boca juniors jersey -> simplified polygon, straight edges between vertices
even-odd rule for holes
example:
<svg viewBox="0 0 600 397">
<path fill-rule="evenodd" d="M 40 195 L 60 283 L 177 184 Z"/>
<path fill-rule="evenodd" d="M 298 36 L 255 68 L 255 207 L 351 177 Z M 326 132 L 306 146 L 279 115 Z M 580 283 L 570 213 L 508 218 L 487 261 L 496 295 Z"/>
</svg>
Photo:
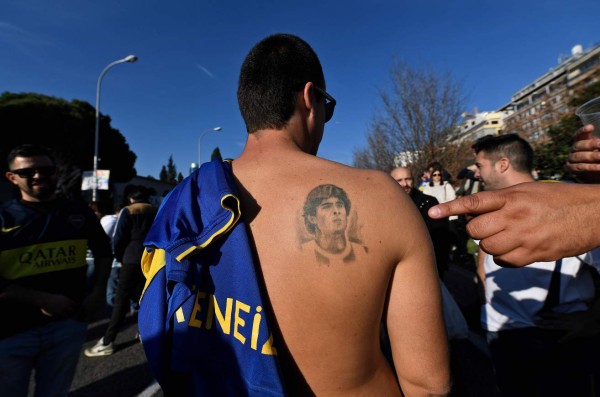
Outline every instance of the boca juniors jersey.
<svg viewBox="0 0 600 397">
<path fill-rule="evenodd" d="M 147 280 L 140 302 L 139 321 L 140 334 L 150 366 L 156 378 L 167 395 L 228 396 L 284 396 L 284 390 L 272 328 L 269 320 L 270 308 L 261 287 L 262 280 L 254 260 L 245 225 L 241 219 L 240 205 L 229 164 L 218 160 L 205 164 L 182 182 L 165 198 L 145 242 L 146 249 L 142 261 L 142 268 Z"/>
<path fill-rule="evenodd" d="M 13 200 L 0 207 L 0 274 L 1 288 L 10 283 L 34 290 L 64 295 L 78 303 L 82 302 L 86 293 L 86 250 L 90 247 L 95 257 L 108 257 L 112 255 L 109 239 L 92 210 L 85 205 L 58 198 L 49 202 L 29 203 L 19 200 Z M 43 315 L 38 307 L 10 302 L 1 302 L 0 313 L 5 320 L 0 328 L 0 337 L 6 337 L 27 329 L 54 321 L 54 318 Z"/>
</svg>

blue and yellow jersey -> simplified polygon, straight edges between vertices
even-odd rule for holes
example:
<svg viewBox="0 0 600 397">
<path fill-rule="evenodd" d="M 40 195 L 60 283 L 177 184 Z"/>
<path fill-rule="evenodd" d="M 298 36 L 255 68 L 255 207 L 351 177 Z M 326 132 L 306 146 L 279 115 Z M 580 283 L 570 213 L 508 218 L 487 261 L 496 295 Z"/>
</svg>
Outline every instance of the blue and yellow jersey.
<svg viewBox="0 0 600 397">
<path fill-rule="evenodd" d="M 88 246 L 96 257 L 108 257 L 112 256 L 109 240 L 95 215 L 87 206 L 62 199 L 57 199 L 50 202 L 40 203 L 28 203 L 17 200 L 10 201 L 0 208 L 0 289 L 11 283 L 35 290 L 64 295 L 79 303 L 83 302 L 86 292 L 86 251 Z M 52 318 L 43 315 L 37 307 L 10 302 L 0 302 L 0 313 L 5 320 L 0 330 L 0 337 L 6 337 L 26 329 L 52 321 Z"/>
<path fill-rule="evenodd" d="M 240 205 L 230 165 L 218 159 L 206 164 L 179 184 L 164 200 L 145 242 L 146 250 L 142 258 L 142 268 L 147 280 L 140 302 L 139 321 L 140 334 L 151 369 L 166 394 L 209 396 L 280 396 L 284 394 L 273 329 L 269 320 L 271 309 L 262 287 L 262 281 L 241 214 Z"/>
</svg>

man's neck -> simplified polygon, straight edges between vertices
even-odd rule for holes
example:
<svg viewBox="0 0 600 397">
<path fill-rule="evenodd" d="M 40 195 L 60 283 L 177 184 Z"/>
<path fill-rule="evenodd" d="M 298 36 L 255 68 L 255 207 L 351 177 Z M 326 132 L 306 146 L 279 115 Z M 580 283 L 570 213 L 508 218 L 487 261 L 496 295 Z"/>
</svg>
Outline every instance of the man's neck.
<svg viewBox="0 0 600 397">
<path fill-rule="evenodd" d="M 27 203 L 34 205 L 38 204 L 42 204 L 47 202 L 51 202 L 55 200 L 57 198 L 54 194 L 51 196 L 47 198 L 42 199 L 35 197 L 29 195 L 22 192 L 21 197 L 21 201 Z"/>
<path fill-rule="evenodd" d="M 31 201 L 26 200 L 22 197 L 20 200 L 23 205 L 29 208 L 35 209 L 39 211 L 48 211 L 55 207 L 56 203 L 57 203 L 56 199 L 58 199 L 54 195 L 52 199 Z"/>
<path fill-rule="evenodd" d="M 291 151 L 309 153 L 309 148 L 305 141 L 297 138 L 297 136 L 287 130 L 264 129 L 256 131 L 248 134 L 246 144 L 239 158 L 250 157 L 255 158 L 256 156 L 263 157 L 269 157 L 273 155 L 280 155 Z"/>
<path fill-rule="evenodd" d="M 506 181 L 503 185 L 502 188 L 506 188 L 512 186 L 523 183 L 536 181 L 533 178 L 530 173 L 513 173 L 511 176 L 507 177 Z"/>
<path fill-rule="evenodd" d="M 346 247 L 347 243 L 346 239 L 345 234 L 341 233 L 336 233 L 330 236 L 324 236 L 323 234 L 319 234 L 316 238 L 317 243 L 320 247 L 333 254 L 343 252 Z"/>
</svg>

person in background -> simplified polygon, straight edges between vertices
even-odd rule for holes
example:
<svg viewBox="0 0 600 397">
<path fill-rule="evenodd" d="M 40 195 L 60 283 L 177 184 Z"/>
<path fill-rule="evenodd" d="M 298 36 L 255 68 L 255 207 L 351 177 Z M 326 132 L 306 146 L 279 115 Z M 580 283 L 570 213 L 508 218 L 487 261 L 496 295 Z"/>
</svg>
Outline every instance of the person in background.
<svg viewBox="0 0 600 397">
<path fill-rule="evenodd" d="M 577 329 L 592 315 L 589 311 L 595 298 L 594 279 L 595 268 L 591 267 L 592 255 L 587 253 L 574 257 L 567 257 L 551 262 L 537 262 L 520 269 L 502 268 L 495 263 L 492 257 L 481 250 L 478 257 L 478 268 L 481 279 L 485 281 L 486 303 L 482 312 L 482 326 L 488 331 L 488 340 L 496 370 L 498 384 L 503 396 L 592 396 L 591 377 L 599 369 L 600 338 L 578 335 Z M 473 147 L 476 154 L 477 175 L 485 184 L 487 190 L 493 191 L 532 181 L 533 150 L 527 142 L 514 133 L 480 140 Z M 525 235 L 519 237 L 526 240 L 529 236 Z"/>
<path fill-rule="evenodd" d="M 576 139 L 565 167 L 586 184 L 549 183 L 524 183 L 492 192 L 482 192 L 433 207 L 428 212 L 429 216 L 436 219 L 453 215 L 468 214 L 476 215 L 467 226 L 467 230 L 472 238 L 481 240 L 480 247 L 489 254 L 494 256 L 494 261 L 502 266 L 521 267 L 537 261 L 554 261 L 567 256 L 575 256 L 600 247 L 600 224 L 597 220 L 597 215 L 600 211 L 600 186 L 596 185 L 600 180 L 600 139 L 592 136 L 594 129 L 593 125 L 586 125 L 575 133 Z"/>
<path fill-rule="evenodd" d="M 423 193 L 436 198 L 439 203 L 444 203 L 455 199 L 456 197 L 455 191 L 451 184 L 443 178 L 443 169 L 438 166 L 432 168 L 430 172 L 431 178 L 428 184 L 423 187 Z M 450 220 L 454 219 L 451 216 Z"/>
<path fill-rule="evenodd" d="M 8 156 L 9 170 L 6 174 L 7 179 L 21 190 L 21 198 L 9 202 L 0 207 L 0 314 L 3 320 L 0 330 L 0 392 L 5 397 L 27 396 L 31 373 L 35 372 L 35 395 L 67 396 L 85 338 L 86 323 L 102 305 L 112 256 L 109 240 L 92 210 L 83 203 L 69 201 L 56 196 L 56 165 L 48 150 L 40 146 L 27 144 L 13 149 Z M 86 297 L 86 250 L 88 246 L 93 254 L 95 263 L 91 289 Z"/>
<path fill-rule="evenodd" d="M 114 258 L 113 259 L 110 276 L 107 283 L 106 298 L 106 302 L 109 308 L 113 308 L 115 300 L 120 271 L 122 264 Z M 111 240 L 111 245 L 112 245 L 114 233 L 116 228 L 119 213 L 121 212 L 119 207 L 116 211 L 110 211 L 100 219 L 101 224 L 105 232 Z"/>
<path fill-rule="evenodd" d="M 476 193 L 482 190 L 482 187 L 478 178 L 475 177 L 475 175 L 477 168 L 475 164 L 471 164 L 465 168 L 460 171 L 457 177 L 457 180 L 461 181 L 459 188 L 456 191 L 456 195 L 460 197 Z"/>
<path fill-rule="evenodd" d="M 398 183 L 409 196 L 419 211 L 428 229 L 433 245 L 439 277 L 443 279 L 444 274 L 448 268 L 448 263 L 450 252 L 452 236 L 450 234 L 448 220 L 447 218 L 437 219 L 432 219 L 427 215 L 428 209 L 438 204 L 438 200 L 433 196 L 424 194 L 418 189 L 413 186 L 414 180 L 411 170 L 406 167 L 398 167 L 392 170 L 390 174 Z"/>
<path fill-rule="evenodd" d="M 447 174 L 439 162 L 434 162 L 430 171 L 431 179 L 429 183 L 423 187 L 422 193 L 435 197 L 439 203 L 445 203 L 453 200 L 457 197 L 454 188 L 444 176 Z M 449 216 L 449 227 L 451 239 L 450 243 L 453 247 L 452 252 L 453 261 L 456 263 L 462 263 L 468 261 L 467 244 L 467 236 L 460 230 L 464 229 L 463 221 L 457 216 Z"/>
<path fill-rule="evenodd" d="M 121 325 L 130 309 L 130 300 L 138 301 L 140 296 L 144 280 L 140 265 L 143 249 L 143 242 L 157 213 L 157 208 L 148 203 L 149 196 L 144 186 L 138 186 L 129 193 L 128 198 L 130 205 L 122 209 L 118 218 L 113 237 L 113 248 L 115 260 L 122 264 L 119 276 L 113 310 L 109 324 L 104 336 L 93 347 L 85 349 L 84 354 L 89 357 L 99 357 L 114 354 L 114 343 Z"/>
<path fill-rule="evenodd" d="M 442 176 L 443 180 L 448 182 L 448 183 L 452 184 L 452 175 L 448 172 L 446 171 L 441 162 L 437 161 L 432 161 L 434 162 L 429 163 L 427 167 L 428 173 L 430 176 L 434 169 L 438 169 L 442 171 Z"/>
</svg>

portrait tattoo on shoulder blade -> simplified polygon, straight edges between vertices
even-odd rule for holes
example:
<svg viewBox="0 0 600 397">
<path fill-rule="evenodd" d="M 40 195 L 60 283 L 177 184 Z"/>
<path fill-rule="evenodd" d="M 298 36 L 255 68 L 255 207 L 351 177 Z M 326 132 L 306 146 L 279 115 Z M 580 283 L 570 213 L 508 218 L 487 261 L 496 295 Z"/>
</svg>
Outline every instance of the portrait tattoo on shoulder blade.
<svg viewBox="0 0 600 397">
<path fill-rule="evenodd" d="M 337 263 L 347 264 L 358 261 L 369 252 L 357 237 L 357 224 L 349 221 L 351 214 L 351 203 L 345 191 L 339 187 L 332 184 L 324 184 L 316 187 L 310 191 L 304 203 L 302 216 L 304 225 L 299 229 L 303 229 L 300 238 L 301 247 L 302 251 L 314 256 L 319 264 L 329 265 Z"/>
</svg>

